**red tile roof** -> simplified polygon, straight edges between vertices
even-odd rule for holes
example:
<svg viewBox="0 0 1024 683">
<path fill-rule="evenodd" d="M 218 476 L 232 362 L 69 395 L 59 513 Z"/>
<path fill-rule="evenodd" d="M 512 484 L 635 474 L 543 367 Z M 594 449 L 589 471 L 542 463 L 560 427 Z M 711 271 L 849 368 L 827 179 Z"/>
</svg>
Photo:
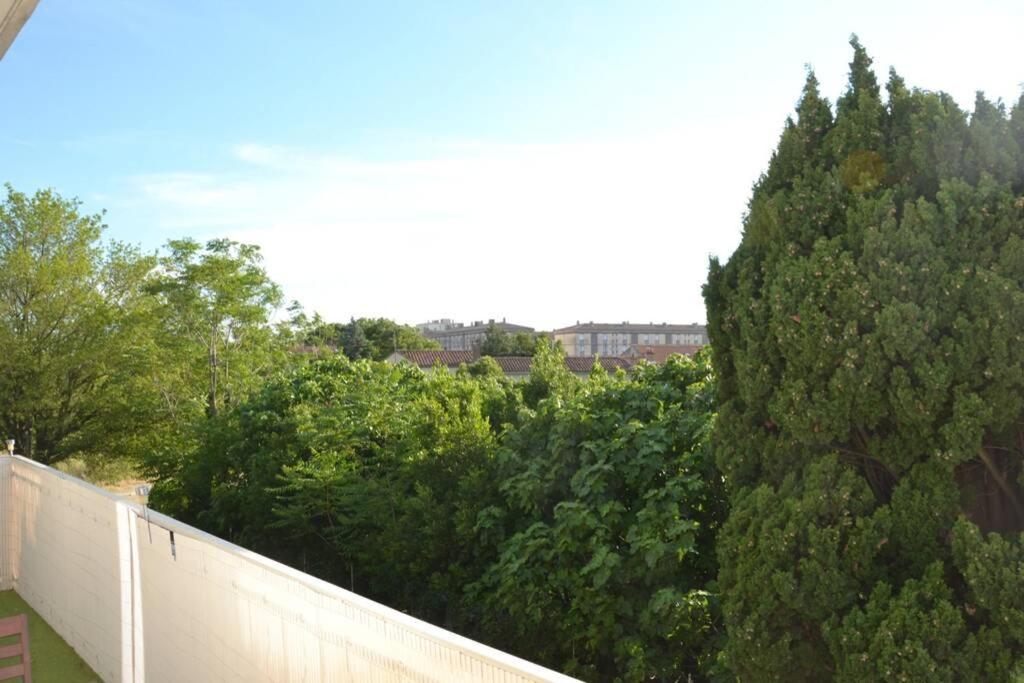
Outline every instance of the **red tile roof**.
<svg viewBox="0 0 1024 683">
<path fill-rule="evenodd" d="M 469 364 L 473 363 L 478 357 L 475 351 L 469 350 L 409 350 L 396 352 L 413 364 L 423 368 L 429 368 L 438 363 L 448 367 L 456 367 L 464 363 Z"/>
<path fill-rule="evenodd" d="M 493 357 L 505 374 L 528 374 L 532 366 L 532 357 L 528 356 L 507 356 L 503 357 Z"/>
<path fill-rule="evenodd" d="M 579 357 L 566 357 L 566 363 L 570 370 L 575 373 L 587 373 L 591 371 L 596 360 L 605 371 L 613 372 L 619 368 L 628 369 L 634 364 L 630 359 L 619 357 L 593 357 L 581 356 Z"/>
</svg>

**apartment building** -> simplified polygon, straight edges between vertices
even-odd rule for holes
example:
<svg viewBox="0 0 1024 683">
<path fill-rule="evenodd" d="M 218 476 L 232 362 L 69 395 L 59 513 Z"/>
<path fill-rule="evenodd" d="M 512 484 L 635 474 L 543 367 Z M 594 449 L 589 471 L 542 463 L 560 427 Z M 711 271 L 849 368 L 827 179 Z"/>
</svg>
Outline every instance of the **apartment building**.
<svg viewBox="0 0 1024 683">
<path fill-rule="evenodd" d="M 479 347 L 485 341 L 488 329 L 492 326 L 497 329 L 513 335 L 524 332 L 533 334 L 534 329 L 530 327 L 507 323 L 503 318 L 500 322 L 490 318 L 487 322 L 481 321 L 475 321 L 471 324 L 467 325 L 448 319 L 442 319 L 421 323 L 416 326 L 424 336 L 437 341 L 441 344 L 443 350 L 450 351 L 470 351 Z"/>
<path fill-rule="evenodd" d="M 571 357 L 590 356 L 623 356 L 631 346 L 702 346 L 708 343 L 706 326 L 697 323 L 687 324 L 654 323 L 638 324 L 626 322 L 620 323 L 581 323 L 552 331 L 553 338 L 560 342 L 567 355 Z"/>
</svg>

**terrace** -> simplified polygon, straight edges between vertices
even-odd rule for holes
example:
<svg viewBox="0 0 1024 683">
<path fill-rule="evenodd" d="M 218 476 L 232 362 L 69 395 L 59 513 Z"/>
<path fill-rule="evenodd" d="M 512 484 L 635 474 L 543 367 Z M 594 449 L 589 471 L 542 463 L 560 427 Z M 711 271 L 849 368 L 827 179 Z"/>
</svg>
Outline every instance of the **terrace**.
<svg viewBox="0 0 1024 683">
<path fill-rule="evenodd" d="M 63 639 L 26 603 L 12 590 L 0 592 L 0 619 L 24 613 L 28 615 L 33 677 L 37 681 L 61 681 L 65 683 L 94 683 L 101 680 Z M 0 660 L 0 667 L 21 663 L 21 658 L 16 657 L 8 660 Z M 0 639 L 0 646 L 16 644 L 17 636 Z"/>
<path fill-rule="evenodd" d="M 28 611 L 36 680 L 85 681 L 379 681 L 383 682 L 568 681 L 572 679 L 426 623 L 248 551 L 76 479 L 19 456 L 0 456 L 0 591 L 0 616 Z"/>
</svg>

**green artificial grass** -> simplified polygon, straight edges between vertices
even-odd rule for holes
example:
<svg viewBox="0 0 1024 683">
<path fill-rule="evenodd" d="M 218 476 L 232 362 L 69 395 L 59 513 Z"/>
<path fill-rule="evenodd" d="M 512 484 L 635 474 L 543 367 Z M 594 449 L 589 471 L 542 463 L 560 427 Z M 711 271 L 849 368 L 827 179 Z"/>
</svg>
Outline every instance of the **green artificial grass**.
<svg viewBox="0 0 1024 683">
<path fill-rule="evenodd" d="M 38 614 L 13 591 L 1 591 L 0 596 L 0 618 L 26 613 L 29 620 L 29 644 L 32 661 L 33 683 L 100 683 L 101 679 L 91 669 L 74 651 Z M 0 667 L 10 664 L 18 663 L 19 658 L 0 660 Z M 12 644 L 17 637 L 0 638 L 0 645 Z"/>
</svg>

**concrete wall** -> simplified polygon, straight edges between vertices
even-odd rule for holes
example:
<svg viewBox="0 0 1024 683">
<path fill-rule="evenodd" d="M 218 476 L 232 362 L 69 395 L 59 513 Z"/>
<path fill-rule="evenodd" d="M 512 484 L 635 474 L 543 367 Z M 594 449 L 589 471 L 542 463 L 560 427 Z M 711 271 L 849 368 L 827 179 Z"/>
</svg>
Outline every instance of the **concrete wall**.
<svg viewBox="0 0 1024 683">
<path fill-rule="evenodd" d="M 442 682 L 498 681 L 510 683 L 572 679 L 433 626 L 248 551 L 56 471 L 20 457 L 0 456 L 0 586 L 17 590 L 108 683 L 181 681 Z"/>
</svg>

